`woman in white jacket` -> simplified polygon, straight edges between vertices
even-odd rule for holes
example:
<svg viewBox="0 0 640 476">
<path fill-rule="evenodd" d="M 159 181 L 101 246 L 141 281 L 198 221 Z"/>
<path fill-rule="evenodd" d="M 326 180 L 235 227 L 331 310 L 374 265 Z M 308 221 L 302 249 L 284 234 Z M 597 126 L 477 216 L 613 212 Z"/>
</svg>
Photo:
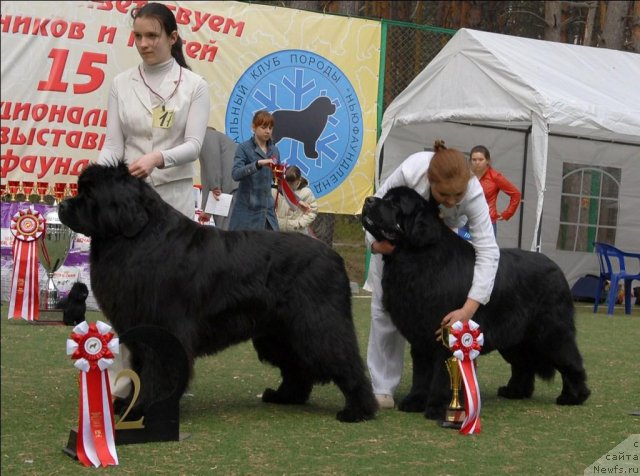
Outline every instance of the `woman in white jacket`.
<svg viewBox="0 0 640 476">
<path fill-rule="evenodd" d="M 499 259 L 499 249 L 495 239 L 489 213 L 489 209 L 481 186 L 477 178 L 471 174 L 464 156 L 460 151 L 445 148 L 444 141 L 436 141 L 433 152 L 421 152 L 411 155 L 389 176 L 376 193 L 376 197 L 383 197 L 389 189 L 400 186 L 410 186 L 427 200 L 435 200 L 440 204 L 441 216 L 451 228 L 462 226 L 468 220 L 476 256 L 473 281 L 465 304 L 442 318 L 441 326 L 448 326 L 456 321 L 471 319 L 479 306 L 488 302 L 493 287 Z M 382 255 L 393 253 L 393 245 L 387 241 L 377 241 L 367 232 L 366 239 L 371 249 L 372 255 L 365 289 L 372 291 L 371 310 L 371 327 L 368 345 L 367 360 L 374 392 L 381 408 L 393 408 L 395 404 L 393 396 L 402 374 L 405 341 L 393 324 L 388 314 L 383 308 L 381 280 L 383 269 Z"/>
<path fill-rule="evenodd" d="M 193 162 L 198 159 L 203 142 L 209 117 L 210 100 L 207 82 L 188 68 L 182 50 L 182 41 L 178 34 L 176 19 L 170 9 L 160 3 L 150 3 L 132 11 L 134 41 L 142 60 L 141 64 L 116 76 L 110 90 L 105 144 L 98 158 L 98 163 L 115 165 L 120 159 L 126 162 L 132 175 L 148 180 L 164 200 L 190 218 L 194 218 L 195 206 L 193 194 Z"/>
</svg>

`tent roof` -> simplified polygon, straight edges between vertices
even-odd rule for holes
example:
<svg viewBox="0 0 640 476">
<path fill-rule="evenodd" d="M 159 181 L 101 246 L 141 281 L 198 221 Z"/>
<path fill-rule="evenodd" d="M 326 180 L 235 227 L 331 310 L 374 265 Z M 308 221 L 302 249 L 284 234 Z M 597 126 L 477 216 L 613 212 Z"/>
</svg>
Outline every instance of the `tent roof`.
<svg viewBox="0 0 640 476">
<path fill-rule="evenodd" d="M 542 118 L 554 132 L 612 140 L 640 143 L 640 54 L 530 39 L 465 29 L 460 29 L 450 40 L 441 51 L 390 105 L 384 113 L 381 142 L 385 140 L 392 126 L 421 122 L 455 121 L 502 125 L 512 127 L 528 127 L 534 114 Z"/>
</svg>

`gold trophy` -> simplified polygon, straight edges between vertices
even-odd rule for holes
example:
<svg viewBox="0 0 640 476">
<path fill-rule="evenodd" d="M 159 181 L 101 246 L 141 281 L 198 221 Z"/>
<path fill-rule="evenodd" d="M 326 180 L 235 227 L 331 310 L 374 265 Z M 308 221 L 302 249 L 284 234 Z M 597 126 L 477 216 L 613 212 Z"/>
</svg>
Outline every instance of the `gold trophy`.
<svg viewBox="0 0 640 476">
<path fill-rule="evenodd" d="M 33 203 L 37 203 L 39 200 L 39 196 L 36 192 L 35 187 L 35 182 L 31 181 L 23 181 L 23 186 L 26 197 L 26 200 Z"/>
<path fill-rule="evenodd" d="M 44 203 L 45 201 L 45 196 L 47 192 L 49 185 L 47 182 L 36 182 L 36 189 L 38 193 L 39 199 L 38 198 L 38 203 Z"/>
<path fill-rule="evenodd" d="M 23 182 L 19 182 L 19 185 L 15 195 L 15 201 L 19 202 L 23 202 L 27 200 L 27 195 L 25 192 L 24 186 Z"/>
<path fill-rule="evenodd" d="M 446 428 L 460 429 L 465 418 L 465 410 L 464 406 L 461 402 L 460 397 L 462 386 L 462 379 L 457 358 L 452 356 L 445 362 L 450 378 L 450 387 L 452 391 L 452 398 L 446 411 L 445 419 L 439 423 L 441 427 Z M 449 338 L 450 328 L 445 326 L 442 330 L 442 344 L 449 350 Z"/>
<path fill-rule="evenodd" d="M 12 202 L 16 201 L 16 197 L 20 185 L 20 181 L 13 181 L 9 180 L 8 183 L 8 188 L 7 186 L 9 193 L 7 202 L 8 201 Z"/>
</svg>

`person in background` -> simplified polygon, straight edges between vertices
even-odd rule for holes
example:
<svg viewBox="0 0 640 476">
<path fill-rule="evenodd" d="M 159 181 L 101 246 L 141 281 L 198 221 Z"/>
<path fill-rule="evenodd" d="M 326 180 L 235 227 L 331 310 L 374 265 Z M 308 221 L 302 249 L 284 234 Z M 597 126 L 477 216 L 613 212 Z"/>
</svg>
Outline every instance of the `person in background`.
<svg viewBox="0 0 640 476">
<path fill-rule="evenodd" d="M 97 163 L 116 165 L 121 159 L 126 162 L 132 175 L 147 180 L 165 201 L 191 219 L 194 214 L 193 191 L 194 162 L 200 153 L 209 116 L 210 102 L 208 85 L 204 79 L 191 71 L 186 63 L 182 49 L 182 41 L 178 33 L 175 16 L 168 7 L 159 3 L 149 3 L 132 11 L 133 31 L 136 46 L 143 63 L 114 77 L 109 96 L 106 138 Z"/>
<path fill-rule="evenodd" d="M 472 284 L 466 301 L 463 306 L 442 317 L 441 326 L 449 326 L 459 320 L 470 320 L 478 308 L 489 301 L 497 270 L 500 253 L 491 225 L 488 206 L 481 186 L 478 180 L 471 172 L 464 156 L 460 151 L 446 148 L 444 141 L 439 140 L 434 143 L 434 152 L 418 152 L 408 157 L 385 181 L 376 193 L 375 197 L 383 197 L 389 189 L 400 186 L 408 186 L 428 200 L 435 200 L 440 204 L 441 216 L 448 226 L 455 228 L 468 220 L 472 236 L 471 243 L 475 250 L 476 257 Z M 372 293 L 371 306 L 371 326 L 368 343 L 367 360 L 374 393 L 381 408 L 393 408 L 395 404 L 393 396 L 402 376 L 405 340 L 393 324 L 382 303 L 382 284 L 383 264 L 382 255 L 393 253 L 395 247 L 388 241 L 377 241 L 367 232 L 366 239 L 372 253 L 367 281 L 364 288 Z"/>
<path fill-rule="evenodd" d="M 132 11 L 134 43 L 142 59 L 142 64 L 116 75 L 110 89 L 105 143 L 98 157 L 98 164 L 115 165 L 123 159 L 133 176 L 147 180 L 165 201 L 190 219 L 194 217 L 193 184 L 193 162 L 198 158 L 204 138 L 209 116 L 210 102 L 208 85 L 201 77 L 190 71 L 185 60 L 175 17 L 168 7 L 159 3 L 149 3 Z M 123 399 L 129 395 L 131 385 L 127 376 L 116 380 L 118 373 L 129 366 L 129 353 L 124 344 L 109 372 L 113 396 Z"/>
<path fill-rule="evenodd" d="M 209 126 L 206 131 L 204 141 L 200 155 L 200 166 L 202 186 L 202 196 L 201 207 L 202 211 L 199 216 L 199 223 L 207 223 L 212 216 L 204 212 L 210 191 L 216 200 L 223 193 L 234 195 L 239 184 L 232 179 L 231 173 L 237 145 L 231 138 Z M 227 216 L 213 215 L 215 226 L 227 231 L 231 214 Z M 233 207 L 233 199 L 230 207 Z"/>
<path fill-rule="evenodd" d="M 471 149 L 470 156 L 470 166 L 473 173 L 479 180 L 484 192 L 485 198 L 488 204 L 492 224 L 495 233 L 497 233 L 497 221 L 507 221 L 513 216 L 520 204 L 521 198 L 521 192 L 499 172 L 491 166 L 491 159 L 489 151 L 484 145 L 477 145 Z M 502 212 L 497 212 L 497 200 L 500 190 L 508 195 L 510 199 L 509 206 Z"/>
<path fill-rule="evenodd" d="M 278 193 L 278 189 L 273 189 L 273 193 L 276 204 L 276 213 L 280 231 L 295 231 L 310 234 L 308 228 L 315 219 L 317 215 L 318 209 L 316 198 L 308 185 L 307 179 L 302 176 L 300 169 L 296 166 L 288 166 L 285 171 L 285 179 L 298 198 L 299 200 L 298 206 L 292 207 L 283 195 Z"/>
<path fill-rule="evenodd" d="M 274 207 L 274 200 L 271 190 L 273 179 L 272 167 L 280 164 L 280 154 L 272 139 L 274 123 L 273 115 L 263 110 L 255 113 L 252 122 L 253 137 L 238 145 L 232 170 L 232 178 L 239 182 L 229 224 L 229 230 L 279 230 L 278 223 Z"/>
</svg>

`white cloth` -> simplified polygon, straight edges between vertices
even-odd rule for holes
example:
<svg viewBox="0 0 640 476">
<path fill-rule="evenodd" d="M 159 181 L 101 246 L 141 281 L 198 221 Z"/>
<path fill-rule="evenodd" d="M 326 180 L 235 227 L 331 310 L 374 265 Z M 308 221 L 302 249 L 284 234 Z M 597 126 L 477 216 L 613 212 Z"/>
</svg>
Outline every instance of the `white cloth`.
<svg viewBox="0 0 640 476">
<path fill-rule="evenodd" d="M 381 280 L 383 271 L 382 256 L 372 255 L 367 279 L 364 288 L 372 293 L 371 308 L 371 325 L 368 344 L 367 361 L 374 393 L 393 395 L 401 379 L 404 354 L 404 340 L 391 321 L 389 314 L 383 309 Z M 488 302 L 492 291 L 499 260 L 499 249 L 495 239 L 487 205 L 481 185 L 476 177 L 472 176 L 469 182 L 466 193 L 460 203 L 451 208 L 440 207 L 445 223 L 453 228 L 463 225 L 468 219 L 476 256 L 473 281 L 468 296 L 484 305 Z M 434 154 L 430 152 L 419 152 L 408 157 L 387 179 L 376 192 L 376 197 L 383 197 L 389 189 L 400 186 L 407 186 L 415 190 L 426 199 L 430 199 L 430 185 L 427 178 L 427 170 Z M 365 238 L 369 246 L 375 240 L 368 232 Z M 439 320 L 445 316 L 438 316 Z"/>
</svg>

